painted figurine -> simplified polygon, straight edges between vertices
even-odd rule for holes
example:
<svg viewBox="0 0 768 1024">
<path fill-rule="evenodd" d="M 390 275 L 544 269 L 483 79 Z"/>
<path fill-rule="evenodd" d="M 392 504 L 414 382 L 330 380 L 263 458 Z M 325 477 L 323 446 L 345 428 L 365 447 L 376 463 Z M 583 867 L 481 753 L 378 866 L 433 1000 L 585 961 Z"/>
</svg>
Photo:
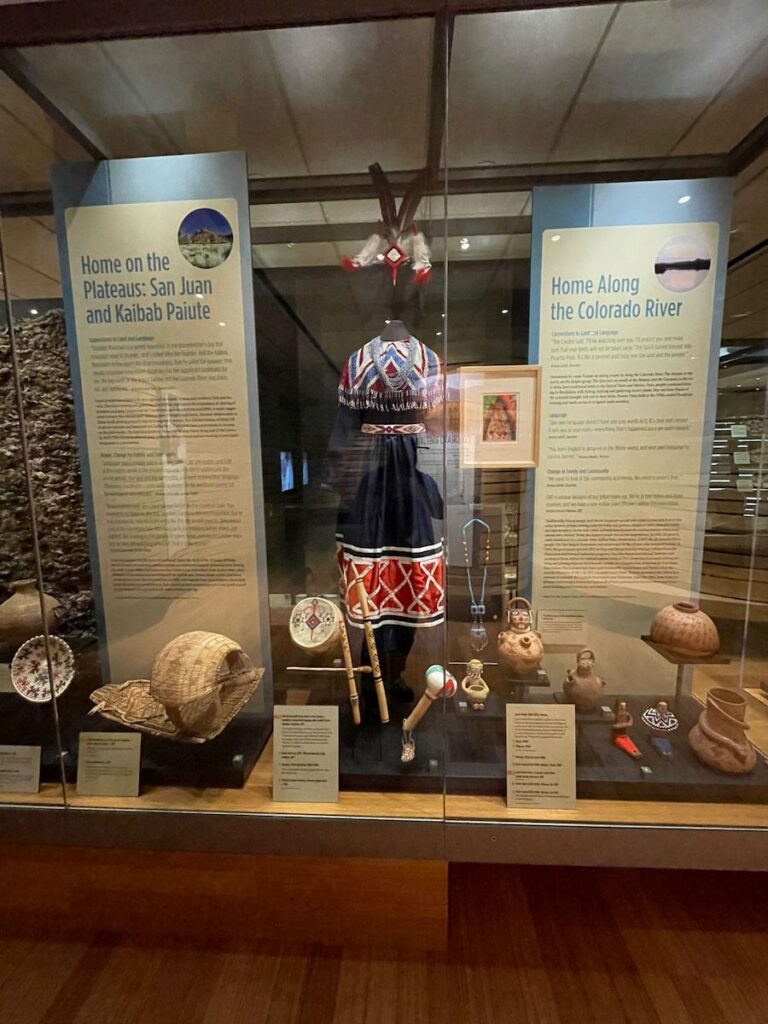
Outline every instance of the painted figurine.
<svg viewBox="0 0 768 1024">
<path fill-rule="evenodd" d="M 468 696 L 470 705 L 474 711 L 484 711 L 490 690 L 482 676 L 483 662 L 477 659 L 472 659 L 467 664 L 467 674 L 461 682 L 462 689 Z"/>
<path fill-rule="evenodd" d="M 614 721 L 612 725 L 612 742 L 624 753 L 634 759 L 638 759 L 642 756 L 640 751 L 627 733 L 634 723 L 633 715 L 629 712 L 626 701 L 620 700 L 616 704 Z"/>
<path fill-rule="evenodd" d="M 643 712 L 642 721 L 649 728 L 651 745 L 660 756 L 668 759 L 673 757 L 673 749 L 668 736 L 678 728 L 678 720 L 665 701 L 661 699 L 656 705 L 648 708 Z"/>
<path fill-rule="evenodd" d="M 578 653 L 576 667 L 567 670 L 567 676 L 563 686 L 566 702 L 574 704 L 578 712 L 589 712 L 597 710 L 601 705 L 605 681 L 595 674 L 594 670 L 595 656 L 592 650 L 585 648 Z"/>
</svg>

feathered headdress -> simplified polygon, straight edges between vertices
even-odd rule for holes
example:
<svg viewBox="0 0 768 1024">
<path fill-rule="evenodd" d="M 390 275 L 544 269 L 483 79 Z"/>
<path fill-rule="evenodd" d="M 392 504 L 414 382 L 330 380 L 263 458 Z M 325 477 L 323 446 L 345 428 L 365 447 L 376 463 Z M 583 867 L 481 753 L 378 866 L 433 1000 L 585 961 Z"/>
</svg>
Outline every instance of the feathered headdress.
<svg viewBox="0 0 768 1024">
<path fill-rule="evenodd" d="M 426 169 L 417 173 L 406 190 L 398 209 L 388 180 L 380 165 L 376 163 L 369 166 L 369 171 L 379 199 L 381 215 L 376 231 L 370 236 L 362 250 L 351 258 L 345 257 L 342 262 L 344 268 L 351 271 L 366 267 L 377 261 L 385 263 L 390 269 L 395 284 L 399 268 L 410 260 L 413 270 L 413 281 L 418 284 L 425 284 L 429 279 L 431 270 L 430 251 L 425 238 L 414 220 L 414 215 L 425 190 L 428 178 Z"/>
</svg>

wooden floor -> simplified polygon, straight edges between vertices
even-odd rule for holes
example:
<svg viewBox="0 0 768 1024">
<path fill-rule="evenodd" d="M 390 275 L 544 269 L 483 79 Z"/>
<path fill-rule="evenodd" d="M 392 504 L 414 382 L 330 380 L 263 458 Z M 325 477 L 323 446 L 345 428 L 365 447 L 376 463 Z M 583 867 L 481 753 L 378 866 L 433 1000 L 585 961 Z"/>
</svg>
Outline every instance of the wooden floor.
<svg viewBox="0 0 768 1024">
<path fill-rule="evenodd" d="M 497 867 L 460 865 L 451 868 L 452 919 L 447 954 L 390 953 L 376 949 L 283 945 L 277 935 L 269 946 L 202 948 L 193 944 L 136 945 L 106 935 L 82 942 L 60 942 L 54 938 L 6 937 L 0 939 L 0 1013 L 4 1024 L 287 1024 L 599 1024 L 764 1024 L 768 1019 L 768 887 L 763 876 L 720 874 Z"/>
</svg>

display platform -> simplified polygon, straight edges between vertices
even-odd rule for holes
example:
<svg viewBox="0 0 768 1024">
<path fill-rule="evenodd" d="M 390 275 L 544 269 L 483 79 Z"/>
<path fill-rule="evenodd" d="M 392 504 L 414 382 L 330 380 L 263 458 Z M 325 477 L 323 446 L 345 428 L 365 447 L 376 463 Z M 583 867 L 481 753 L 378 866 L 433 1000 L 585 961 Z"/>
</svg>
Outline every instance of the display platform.
<svg viewBox="0 0 768 1024">
<path fill-rule="evenodd" d="M 19 746 L 41 746 L 41 781 L 60 781 L 60 773 L 52 708 L 50 704 L 32 705 L 14 693 L 0 693 L 0 745 Z"/>
<path fill-rule="evenodd" d="M 577 714 L 576 778 L 578 799 L 656 800 L 687 802 L 764 803 L 768 798 L 768 761 L 759 751 L 755 770 L 745 775 L 729 775 L 709 769 L 698 760 L 688 744 L 687 737 L 702 710 L 701 703 L 685 694 L 674 708 L 680 724 L 671 741 L 675 753 L 671 760 L 660 757 L 650 744 L 648 729 L 640 723 L 643 711 L 663 696 L 628 696 L 608 694 L 604 703 L 611 705 L 618 699 L 625 700 L 636 724 L 629 733 L 643 756 L 634 761 L 611 743 L 611 724 L 598 713 Z M 457 794 L 505 795 L 505 702 L 492 692 L 484 712 L 462 712 L 455 704 L 446 716 L 447 769 L 447 792 Z M 563 703 L 562 694 L 532 695 L 528 703 Z"/>
<path fill-rule="evenodd" d="M 142 733 L 140 781 L 141 786 L 179 786 L 195 788 L 242 788 L 272 733 L 272 717 L 243 710 L 217 737 L 204 743 L 194 744 L 179 743 Z M 96 714 L 88 714 L 93 707 L 87 692 L 75 690 L 74 685 L 60 700 L 63 748 L 66 753 L 65 762 L 67 782 L 76 782 L 79 732 L 108 732 L 131 733 L 135 731 Z M 45 782 L 58 777 L 58 769 L 54 758 L 52 775 L 44 759 L 41 777 Z"/>
</svg>

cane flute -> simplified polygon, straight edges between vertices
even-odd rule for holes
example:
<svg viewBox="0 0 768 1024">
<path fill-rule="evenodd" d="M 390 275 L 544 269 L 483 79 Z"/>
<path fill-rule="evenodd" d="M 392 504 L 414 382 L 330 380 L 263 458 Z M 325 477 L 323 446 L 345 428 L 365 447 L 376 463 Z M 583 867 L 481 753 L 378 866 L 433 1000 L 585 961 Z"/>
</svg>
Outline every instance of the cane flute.
<svg viewBox="0 0 768 1024">
<path fill-rule="evenodd" d="M 328 666 L 287 666 L 286 671 L 291 672 L 310 673 L 314 672 L 319 673 L 343 673 L 346 675 L 347 671 L 346 667 Z M 372 670 L 370 666 L 365 665 L 361 666 L 353 666 L 352 671 L 355 673 L 362 673 L 371 674 Z"/>
<path fill-rule="evenodd" d="M 357 688 L 349 639 L 346 627 L 346 623 L 342 620 L 340 634 L 342 653 L 349 691 L 349 697 L 353 719 L 355 725 L 361 725 L 361 715 Z"/>
<path fill-rule="evenodd" d="M 381 722 L 385 724 L 389 722 L 389 713 L 386 695 L 383 682 L 374 632 L 371 622 L 367 596 L 362 577 L 357 577 L 354 582 L 361 607 L 365 637 L 372 668 Z"/>
</svg>

